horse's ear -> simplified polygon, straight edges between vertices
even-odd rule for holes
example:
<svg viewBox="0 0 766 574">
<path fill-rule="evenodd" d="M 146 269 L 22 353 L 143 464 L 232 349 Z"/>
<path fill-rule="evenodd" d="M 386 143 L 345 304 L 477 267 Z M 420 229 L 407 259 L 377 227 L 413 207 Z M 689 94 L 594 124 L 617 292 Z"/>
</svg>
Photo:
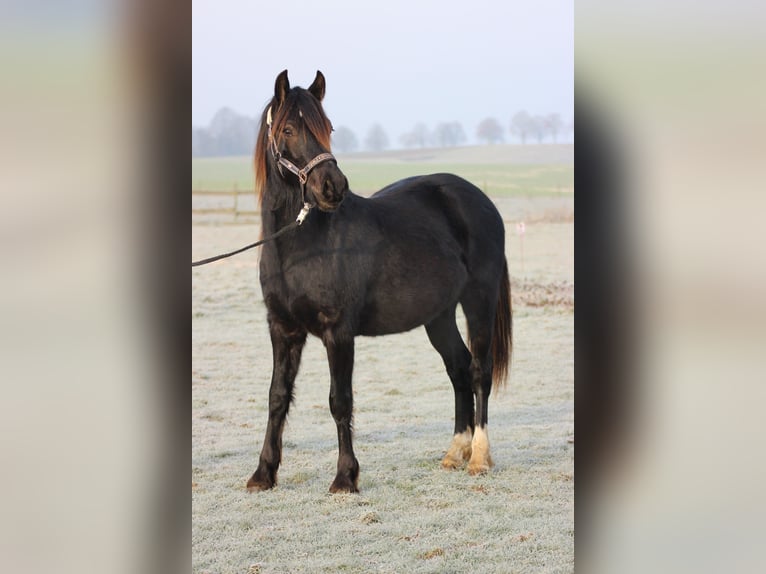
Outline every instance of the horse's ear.
<svg viewBox="0 0 766 574">
<path fill-rule="evenodd" d="M 316 97 L 317 100 L 321 102 L 323 100 L 325 93 L 325 79 L 321 71 L 317 70 L 316 76 L 312 84 L 308 89 L 309 92 Z"/>
<path fill-rule="evenodd" d="M 290 88 L 288 77 L 288 70 L 283 70 L 278 76 L 275 83 L 275 98 L 278 106 L 283 103 Z"/>
</svg>

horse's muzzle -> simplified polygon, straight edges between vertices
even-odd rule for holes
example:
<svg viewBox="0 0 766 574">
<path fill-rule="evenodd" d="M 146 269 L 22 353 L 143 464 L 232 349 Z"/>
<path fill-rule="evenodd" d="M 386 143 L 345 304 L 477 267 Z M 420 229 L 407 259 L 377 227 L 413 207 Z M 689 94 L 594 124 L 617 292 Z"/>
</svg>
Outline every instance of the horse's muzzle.
<svg viewBox="0 0 766 574">
<path fill-rule="evenodd" d="M 310 176 L 308 182 L 308 188 L 313 195 L 317 205 L 322 211 L 334 211 L 340 206 L 348 191 L 348 181 L 344 174 L 335 166 L 328 165 L 315 169 Z"/>
</svg>

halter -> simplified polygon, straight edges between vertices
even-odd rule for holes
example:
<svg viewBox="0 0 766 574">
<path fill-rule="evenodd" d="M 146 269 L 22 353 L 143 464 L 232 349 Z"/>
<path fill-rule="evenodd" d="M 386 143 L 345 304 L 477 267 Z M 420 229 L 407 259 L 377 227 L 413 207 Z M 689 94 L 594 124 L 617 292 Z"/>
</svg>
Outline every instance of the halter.
<svg viewBox="0 0 766 574">
<path fill-rule="evenodd" d="M 331 153 L 321 153 L 311 160 L 301 169 L 288 160 L 282 157 L 276 145 L 272 132 L 272 121 L 271 106 L 267 111 L 267 119 L 269 146 L 273 157 L 277 164 L 280 173 L 284 178 L 283 166 L 298 177 L 301 187 L 301 191 L 304 204 L 296 219 L 272 235 L 234 251 L 192 262 L 192 267 L 203 265 L 229 257 L 276 239 L 286 233 L 301 225 L 312 208 L 312 204 L 306 201 L 305 194 L 305 188 L 309 172 L 322 162 L 335 159 Z"/>
<path fill-rule="evenodd" d="M 300 225 L 312 206 L 306 199 L 305 188 L 309 173 L 314 168 L 321 163 L 330 160 L 335 160 L 334 154 L 327 152 L 321 153 L 308 162 L 302 169 L 298 168 L 295 164 L 282 156 L 277 147 L 275 139 L 272 132 L 272 115 L 270 106 L 267 111 L 267 121 L 269 146 L 274 160 L 276 161 L 280 174 L 284 177 L 282 166 L 298 177 L 301 188 L 301 193 L 304 203 L 303 207 L 296 220 Z"/>
</svg>

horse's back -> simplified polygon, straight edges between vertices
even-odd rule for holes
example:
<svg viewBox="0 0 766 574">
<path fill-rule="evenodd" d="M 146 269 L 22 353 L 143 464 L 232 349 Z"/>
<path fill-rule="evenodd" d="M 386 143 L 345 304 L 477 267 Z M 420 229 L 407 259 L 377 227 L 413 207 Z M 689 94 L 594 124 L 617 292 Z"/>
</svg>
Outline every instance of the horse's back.
<svg viewBox="0 0 766 574">
<path fill-rule="evenodd" d="M 388 185 L 372 195 L 370 199 L 380 199 L 429 188 L 438 187 L 446 189 L 452 189 L 473 194 L 477 192 L 481 195 L 484 195 L 482 191 L 473 184 L 461 177 L 451 173 L 432 173 L 434 174 L 412 176 L 399 180 Z"/>
<path fill-rule="evenodd" d="M 448 173 L 436 173 L 428 175 L 414 176 L 400 180 L 389 185 L 372 195 L 370 199 L 375 200 L 405 203 L 409 200 L 418 201 L 433 199 L 438 197 L 447 198 L 455 201 L 455 207 L 469 206 L 497 213 L 495 206 L 482 190 L 470 182 L 454 174 Z"/>
<path fill-rule="evenodd" d="M 388 185 L 375 193 L 369 198 L 374 199 L 379 199 L 384 198 L 401 191 L 409 189 L 413 184 L 427 176 L 412 176 L 397 181 Z"/>
<path fill-rule="evenodd" d="M 431 219 L 442 219 L 449 224 L 451 232 L 463 240 L 473 239 L 481 249 L 498 249 L 501 254 L 504 250 L 504 229 L 502 218 L 493 202 L 475 185 L 457 175 L 446 173 L 436 173 L 428 175 L 410 177 L 396 182 L 380 190 L 369 198 L 377 205 L 390 207 L 397 217 L 414 222 Z"/>
</svg>

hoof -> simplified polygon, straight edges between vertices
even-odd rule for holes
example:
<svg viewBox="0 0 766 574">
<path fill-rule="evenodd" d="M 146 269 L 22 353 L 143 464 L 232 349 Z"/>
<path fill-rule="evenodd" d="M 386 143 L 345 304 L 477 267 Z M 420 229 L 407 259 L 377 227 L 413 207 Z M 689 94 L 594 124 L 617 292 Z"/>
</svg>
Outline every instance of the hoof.
<svg viewBox="0 0 766 574">
<path fill-rule="evenodd" d="M 329 489 L 329 492 L 334 494 L 339 493 L 358 493 L 359 491 L 357 484 L 358 478 L 358 469 L 352 476 L 337 474 Z"/>
<path fill-rule="evenodd" d="M 358 461 L 354 458 L 343 461 L 339 460 L 338 469 L 336 476 L 329 489 L 329 493 L 359 493 L 358 485 L 359 467 Z"/>
<path fill-rule="evenodd" d="M 467 469 L 469 474 L 473 476 L 484 474 L 488 473 L 490 469 L 494 466 L 494 463 L 491 456 L 487 455 L 486 460 L 482 461 L 475 461 L 470 462 Z"/>
<path fill-rule="evenodd" d="M 471 476 L 475 476 L 479 475 L 486 474 L 490 469 L 489 465 L 483 464 L 469 464 L 468 468 L 468 472 Z"/>
<path fill-rule="evenodd" d="M 333 494 L 337 494 L 348 493 L 352 494 L 355 493 L 359 493 L 359 489 L 354 485 L 338 485 L 334 482 L 330 487 L 329 492 Z"/>
<path fill-rule="evenodd" d="M 463 432 L 455 434 L 448 450 L 441 463 L 442 468 L 452 470 L 457 469 L 463 466 L 464 462 L 470 460 L 472 453 L 472 432 L 470 427 Z"/>
<path fill-rule="evenodd" d="M 458 469 L 463 466 L 464 462 L 463 458 L 454 458 L 448 454 L 441 462 L 441 468 L 448 470 L 454 470 Z"/>
<path fill-rule="evenodd" d="M 468 473 L 473 476 L 487 473 L 494 464 L 491 457 L 486 425 L 483 427 L 476 426 L 472 441 L 472 451 L 470 460 L 468 466 Z"/>
<path fill-rule="evenodd" d="M 273 488 L 276 484 L 276 478 L 258 476 L 257 472 L 247 481 L 247 488 L 248 492 L 258 492 L 268 490 Z"/>
</svg>

